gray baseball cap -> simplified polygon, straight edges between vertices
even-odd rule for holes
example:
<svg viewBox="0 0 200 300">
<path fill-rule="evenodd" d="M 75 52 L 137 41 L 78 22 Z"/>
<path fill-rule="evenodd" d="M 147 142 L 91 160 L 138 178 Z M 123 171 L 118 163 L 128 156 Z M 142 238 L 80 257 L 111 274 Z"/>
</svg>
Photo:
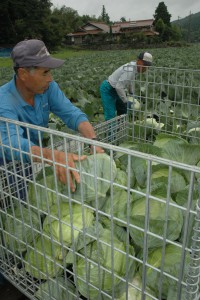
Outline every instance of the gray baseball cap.
<svg viewBox="0 0 200 300">
<path fill-rule="evenodd" d="M 29 40 L 25 40 L 20 42 L 16 44 L 11 53 L 11 57 L 13 61 L 14 65 L 14 67 L 42 67 L 52 69 L 57 68 L 63 65 L 65 61 L 60 59 L 58 59 L 51 57 L 49 52 L 46 47 L 43 41 L 35 39 L 31 39 Z"/>
</svg>

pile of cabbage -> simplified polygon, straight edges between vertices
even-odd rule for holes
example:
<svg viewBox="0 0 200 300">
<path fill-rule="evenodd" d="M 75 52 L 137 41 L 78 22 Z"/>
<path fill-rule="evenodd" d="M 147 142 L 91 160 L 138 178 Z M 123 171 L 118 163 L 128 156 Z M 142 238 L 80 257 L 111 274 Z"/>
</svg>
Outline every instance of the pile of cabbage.
<svg viewBox="0 0 200 300">
<path fill-rule="evenodd" d="M 189 220 L 186 211 L 188 207 L 188 196 L 191 191 L 189 184 L 190 177 L 188 173 L 176 168 L 169 169 L 166 165 L 157 163 L 151 165 L 151 187 L 148 186 L 149 162 L 138 155 L 132 157 L 119 151 L 112 157 L 105 153 L 88 155 L 87 159 L 76 163 L 76 168 L 80 174 L 81 182 L 73 194 L 67 185 L 61 184 L 56 177 L 54 166 L 45 166 L 37 175 L 34 182 L 29 182 L 27 202 L 18 203 L 6 212 L 1 211 L 4 227 L 3 242 L 7 248 L 21 260 L 22 272 L 37 282 L 38 289 L 35 294 L 36 299 L 54 299 L 58 300 L 85 299 L 94 300 L 98 299 L 133 300 L 140 300 L 143 294 L 147 300 L 153 299 L 174 300 L 179 294 L 183 299 L 185 291 L 184 284 L 179 286 L 179 278 L 185 283 L 189 264 L 192 230 L 196 213 L 191 214 Z M 184 161 L 191 150 L 190 146 L 184 139 L 162 134 L 157 136 L 155 144 L 136 144 L 130 141 L 122 144 L 122 147 L 156 156 Z M 196 149 L 190 160 L 190 164 L 197 164 L 200 160 L 200 153 Z M 197 187 L 194 183 L 194 193 L 190 208 L 195 209 L 195 204 L 198 197 Z M 185 230 L 186 219 L 188 223 L 187 236 Z M 183 242 L 188 246 L 187 251 L 183 246 Z M 169 171 L 171 178 L 169 183 Z"/>
</svg>

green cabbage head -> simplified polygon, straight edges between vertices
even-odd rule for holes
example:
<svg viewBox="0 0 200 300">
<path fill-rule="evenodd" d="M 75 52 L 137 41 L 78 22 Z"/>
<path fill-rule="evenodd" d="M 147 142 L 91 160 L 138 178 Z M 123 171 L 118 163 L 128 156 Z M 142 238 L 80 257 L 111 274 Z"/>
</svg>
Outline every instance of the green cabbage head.
<svg viewBox="0 0 200 300">
<path fill-rule="evenodd" d="M 126 245 L 122 242 L 114 235 L 112 241 L 112 236 L 111 231 L 104 228 L 99 237 L 99 240 L 91 243 L 87 245 L 86 249 L 83 248 L 76 257 L 76 263 L 74 264 L 75 280 L 80 293 L 85 297 L 92 300 L 98 299 L 99 294 L 99 290 L 103 291 L 109 295 L 112 295 L 112 290 L 114 290 L 115 296 L 119 295 L 123 289 L 125 284 L 121 278 L 125 278 L 125 276 L 128 281 L 128 277 L 133 275 L 135 271 L 135 262 L 132 258 L 127 256 L 127 249 Z M 135 255 L 133 248 L 129 245 L 129 255 Z M 107 299 L 106 296 L 102 298 Z M 89 285 L 92 284 L 93 286 Z"/>
<path fill-rule="evenodd" d="M 125 291 L 121 297 L 116 299 L 117 300 L 128 300 L 126 299 L 135 300 L 141 300 L 142 292 L 141 294 L 142 288 L 142 280 L 138 273 L 134 276 L 134 277 L 130 284 L 129 283 L 127 294 Z M 150 295 L 155 297 L 156 296 L 155 294 L 150 288 L 146 287 L 145 290 L 145 295 L 146 295 L 145 299 L 148 300 L 152 300 L 152 297 L 148 296 L 147 293 Z"/>
<path fill-rule="evenodd" d="M 28 245 L 32 244 L 34 240 L 38 237 L 40 228 L 40 219 L 36 213 L 33 210 L 29 211 L 29 209 L 22 205 L 19 205 L 15 208 L 9 208 L 6 213 L 6 216 L 4 224 L 4 240 L 6 247 L 15 253 L 20 253 L 26 251 Z"/>
<path fill-rule="evenodd" d="M 168 244 L 165 248 L 165 254 L 162 247 L 156 249 L 152 249 L 149 253 L 147 263 L 153 267 L 147 267 L 146 278 L 146 282 L 147 286 L 151 289 L 158 295 L 160 288 L 161 290 L 162 298 L 167 299 L 169 291 L 172 290 L 177 291 L 179 278 L 183 278 L 183 282 L 186 282 L 186 277 L 189 266 L 190 257 L 188 252 L 186 252 L 185 261 L 183 266 L 182 258 L 182 249 L 181 245 L 176 245 Z M 164 253 L 164 265 L 161 274 L 162 259 Z M 142 273 L 142 264 L 139 268 L 140 275 Z M 177 281 L 174 279 L 169 277 L 169 275 L 175 277 Z M 180 273 L 183 267 L 183 272 Z M 183 296 L 181 299 L 185 299 Z M 158 270 L 152 269 L 157 268 Z"/>
<path fill-rule="evenodd" d="M 176 203 L 171 199 L 168 206 L 168 214 L 166 214 L 167 207 L 167 203 L 165 199 L 158 194 L 154 194 L 155 197 L 164 201 L 162 202 L 155 199 L 149 198 L 149 216 L 148 231 L 159 236 L 159 237 L 149 234 L 147 238 L 147 248 L 153 248 L 162 246 L 165 233 L 164 231 L 166 223 L 166 217 L 167 219 L 167 227 L 166 238 L 172 241 L 178 239 L 181 233 L 182 228 L 183 224 L 183 214 L 181 210 L 177 207 L 170 205 Z M 135 228 L 130 226 L 130 234 L 133 240 L 137 246 L 143 248 L 144 240 L 144 233 L 147 228 L 145 228 L 145 218 L 147 218 L 146 205 L 147 207 L 146 201 L 147 201 L 146 197 L 143 197 L 131 203 L 130 217 L 130 224 L 138 227 L 141 229 Z"/>
<path fill-rule="evenodd" d="M 55 277 L 63 274 L 63 262 L 67 254 L 67 250 L 65 249 L 59 244 L 51 239 L 44 236 L 40 235 L 35 244 L 34 247 L 28 247 L 27 250 L 24 261 L 25 266 L 25 270 L 33 277 L 39 279 L 47 279 L 50 277 Z"/>
<path fill-rule="evenodd" d="M 88 207 L 82 206 L 82 204 L 63 202 L 58 205 L 53 205 L 50 209 L 50 213 L 45 219 L 43 225 L 43 229 L 46 234 L 53 237 L 57 241 L 65 243 L 65 245 L 70 246 L 72 245 L 73 239 L 76 240 L 81 232 L 86 228 L 92 226 L 94 221 L 94 211 Z"/>
<path fill-rule="evenodd" d="M 55 279 L 50 280 L 50 279 L 43 283 L 39 285 L 39 289 L 35 292 L 35 297 L 40 300 L 48 300 L 52 299 L 61 300 L 75 300 L 77 299 L 77 295 L 75 286 L 68 280 L 63 277 L 60 276 Z"/>
<path fill-rule="evenodd" d="M 86 202 L 86 203 L 92 205 L 90 206 L 96 207 L 96 198 L 97 200 L 98 208 L 102 208 L 105 198 L 106 194 L 110 187 L 110 183 L 114 180 L 117 172 L 117 168 L 114 160 L 108 155 L 104 153 L 100 154 L 90 155 L 84 160 L 80 162 L 76 162 L 76 168 L 80 171 L 80 175 L 81 183 L 76 186 L 76 190 L 72 195 L 73 198 L 77 200 Z"/>
</svg>

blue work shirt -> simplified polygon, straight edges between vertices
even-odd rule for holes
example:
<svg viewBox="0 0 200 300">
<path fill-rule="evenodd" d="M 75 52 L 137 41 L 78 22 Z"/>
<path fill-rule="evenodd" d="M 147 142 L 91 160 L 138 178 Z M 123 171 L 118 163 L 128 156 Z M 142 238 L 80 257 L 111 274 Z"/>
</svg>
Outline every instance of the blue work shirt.
<svg viewBox="0 0 200 300">
<path fill-rule="evenodd" d="M 27 123 L 43 127 L 47 127 L 48 125 L 50 111 L 62 119 L 68 128 L 77 131 L 80 123 L 88 120 L 87 116 L 78 108 L 74 106 L 61 90 L 55 81 L 51 82 L 48 89 L 42 94 L 36 94 L 34 98 L 34 107 L 24 101 L 17 89 L 15 83 L 15 75 L 12 80 L 6 84 L 0 87 L 0 117 L 2 117 Z M 28 140 L 26 128 L 17 126 L 14 124 L 0 121 L 0 144 L 9 146 L 9 148 L 3 147 L 4 154 L 7 161 L 12 160 L 10 146 L 19 149 L 29 154 L 29 147 L 35 145 L 39 145 L 39 137 L 38 130 L 29 129 L 30 141 Z M 20 160 L 20 151 L 12 151 L 15 160 Z M 29 155 L 23 154 L 23 158 L 24 162 L 30 162 L 30 158 Z M 1 147 L 0 150 L 0 160 L 2 160 L 3 155 Z"/>
</svg>

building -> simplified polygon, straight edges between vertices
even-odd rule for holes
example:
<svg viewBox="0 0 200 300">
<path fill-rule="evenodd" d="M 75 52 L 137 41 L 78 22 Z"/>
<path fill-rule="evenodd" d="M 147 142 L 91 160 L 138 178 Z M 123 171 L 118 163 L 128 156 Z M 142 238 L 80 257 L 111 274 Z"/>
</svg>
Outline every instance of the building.
<svg viewBox="0 0 200 300">
<path fill-rule="evenodd" d="M 69 44 L 73 44 L 78 45 L 88 43 L 96 43 L 102 41 L 103 38 L 105 41 L 108 36 L 108 35 L 112 34 L 113 38 L 116 39 L 121 35 L 129 33 L 142 33 L 147 36 L 153 36 L 158 35 L 158 32 L 154 31 L 153 23 L 154 19 L 148 19 L 146 20 L 142 20 L 122 22 L 117 22 L 110 26 L 106 24 L 103 22 L 89 22 L 87 23 L 76 31 L 67 35 L 66 37 Z"/>
</svg>

